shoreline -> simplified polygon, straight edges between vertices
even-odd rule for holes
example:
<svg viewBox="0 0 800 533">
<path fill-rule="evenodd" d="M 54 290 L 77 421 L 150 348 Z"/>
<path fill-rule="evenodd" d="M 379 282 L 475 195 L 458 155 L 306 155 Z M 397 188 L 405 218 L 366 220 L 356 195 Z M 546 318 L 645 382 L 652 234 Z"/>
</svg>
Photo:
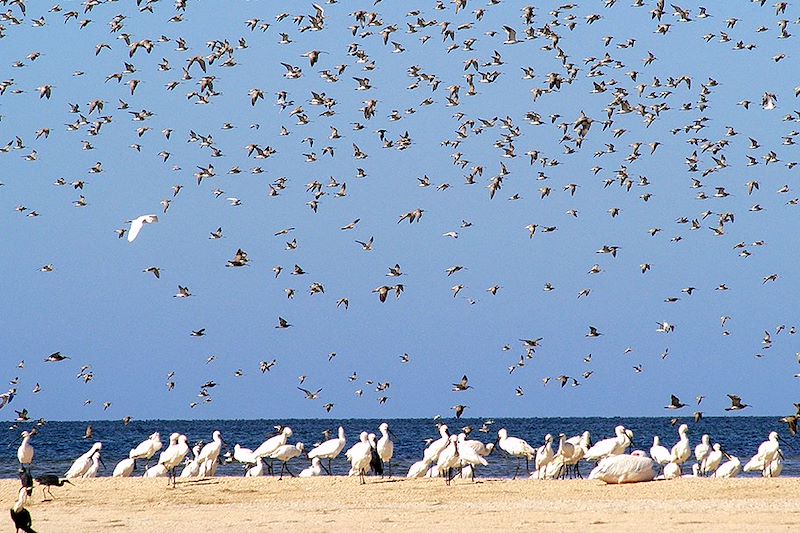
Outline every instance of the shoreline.
<svg viewBox="0 0 800 533">
<path fill-rule="evenodd" d="M 715 530 L 736 531 L 785 531 L 800 524 L 800 478 L 686 479 L 611 486 L 598 481 L 580 480 L 549 481 L 496 479 L 460 480 L 447 487 L 442 479 L 368 478 L 366 485 L 359 485 L 357 478 L 323 476 L 308 479 L 263 477 L 257 478 L 222 477 L 179 482 L 175 488 L 168 488 L 166 479 L 98 478 L 76 481 L 74 486 L 54 487 L 54 501 L 42 502 L 42 493 L 38 485 L 28 504 L 36 531 L 82 532 L 101 531 L 138 532 L 163 531 L 173 527 L 185 531 L 265 531 L 292 528 L 306 531 L 377 530 L 425 531 L 454 526 L 482 530 L 532 529 L 554 531 L 580 527 L 603 531 L 650 527 L 665 531 Z M 0 492 L 7 509 L 15 500 L 19 485 L 18 480 L 0 480 Z"/>
</svg>

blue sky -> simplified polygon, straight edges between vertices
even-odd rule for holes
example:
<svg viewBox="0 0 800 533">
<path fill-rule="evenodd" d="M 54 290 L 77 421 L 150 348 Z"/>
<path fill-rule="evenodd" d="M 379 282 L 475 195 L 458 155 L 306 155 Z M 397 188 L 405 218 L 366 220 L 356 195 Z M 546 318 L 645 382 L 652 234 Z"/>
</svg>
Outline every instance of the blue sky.
<svg viewBox="0 0 800 533">
<path fill-rule="evenodd" d="M 656 4 L 584 2 L 570 9 L 559 3 L 536 4 L 533 39 L 526 39 L 521 3 L 470 4 L 456 15 L 454 4 L 379 2 L 325 4 L 324 30 L 300 32 L 315 9 L 293 2 L 188 3 L 182 22 L 168 22 L 177 13 L 172 2 L 152 2 L 153 13 L 139 12 L 133 2 L 104 2 L 85 15 L 79 2 L 61 2 L 61 13 L 40 4 L 9 8 L 20 24 L 5 19 L 0 59 L 0 79 L 13 80 L 0 98 L 0 144 L 21 138 L 25 147 L 0 153 L 0 197 L 3 377 L 18 379 L 13 407 L 47 419 L 146 418 L 419 417 L 450 414 L 453 404 L 467 405 L 470 416 L 607 416 L 663 415 L 671 393 L 706 413 L 724 415 L 728 394 L 739 394 L 753 415 L 786 413 L 797 399 L 798 337 L 789 333 L 797 323 L 795 253 L 797 150 L 792 142 L 796 119 L 794 38 L 780 38 L 779 20 L 794 34 L 797 9 L 776 16 L 775 7 L 742 1 L 709 6 L 709 18 L 697 18 L 698 5 L 686 3 L 693 21 L 684 24 L 668 6 L 660 23 L 671 25 L 663 36 L 649 13 Z M 208 65 L 217 93 L 205 106 L 188 97 L 204 73 L 194 64 L 188 81 L 180 78 L 191 57 L 211 54 L 207 41 L 229 41 L 236 66 Z M 632 107 L 667 104 L 648 128 L 640 113 L 614 113 L 611 126 L 602 130 L 617 87 Z M 501 73 L 493 83 L 475 83 L 477 94 L 469 97 L 463 62 L 488 63 L 496 50 L 504 63 L 478 68 Z M 132 244 L 114 234 L 130 219 L 150 212 L 160 215 Z M 530 90 L 544 87 L 551 71 L 566 77 L 565 63 L 579 69 L 572 82 L 534 100 Z M 517 130 L 512 159 L 494 145 L 510 130 L 480 123 L 509 116 Z M 69 106 L 76 103 L 91 125 L 101 114 L 111 118 L 96 136 L 66 128 L 80 117 Z M 578 149 L 572 124 L 583 110 L 595 123 Z M 378 25 L 349 31 L 358 9 L 377 13 Z M 406 290 L 382 304 L 371 290 L 400 281 Z M 130 53 L 120 34 L 153 41 L 153 51 Z M 336 99 L 332 118 L 310 103 L 311 91 Z M 441 81 L 435 92 L 424 79 L 412 90 L 411 65 Z M 509 172 L 493 200 L 486 189 L 502 162 Z M 314 214 L 305 185 L 317 180 L 325 191 Z M 395 142 L 407 131 L 413 142 L 408 149 L 385 148 L 376 131 Z M 541 346 L 521 367 L 522 340 L 542 337 Z M 188 140 L 190 131 L 212 138 L 220 157 Z M 269 159 L 247 158 L 247 144 L 276 149 Z M 370 72 L 347 51 L 352 42 L 375 63 Z M 248 253 L 248 267 L 225 268 L 239 247 Z M 566 60 L 558 59 L 542 29 L 554 30 Z M 297 388 L 301 374 L 309 390 L 323 389 L 318 400 L 308 401 Z M 193 173 L 211 163 L 217 174 L 198 186 Z M 324 81 L 318 72 L 348 65 L 336 83 Z M 360 109 L 369 98 L 378 100 L 376 116 L 366 121 Z M 303 68 L 301 79 L 285 80 L 283 62 Z M 460 394 L 449 389 L 466 373 L 474 388 Z M 402 214 L 424 208 L 420 222 L 396 224 Z M 713 234 L 720 213 L 734 213 L 720 237 Z M 471 119 L 458 147 L 442 145 Z M 197 397 L 201 384 L 215 380 L 208 403 Z M 505 44 L 504 24 L 515 28 L 520 44 Z M 106 77 L 125 69 L 125 61 L 136 67 L 119 83 Z M 764 92 L 778 95 L 775 110 L 760 106 Z M 460 85 L 458 106 L 446 106 L 451 85 Z M 288 181 L 278 197 L 266 194 L 279 177 Z M 669 78 L 691 77 L 691 86 L 666 87 Z M 595 252 L 606 244 L 621 247 L 616 258 Z M 629 192 L 617 178 L 624 165 L 633 182 Z M 300 106 L 311 121 L 301 126 L 290 112 Z M 310 50 L 324 51 L 314 68 L 302 54 Z M 574 377 L 581 385 L 559 388 L 558 375 Z M 475 165 L 485 169 L 471 186 L 464 179 Z M 353 77 L 368 77 L 373 88 L 359 92 Z M 280 90 L 294 103 L 282 111 L 275 101 Z M 59 363 L 43 362 L 55 350 L 72 358 Z M 111 34 L 109 21 L 124 14 L 124 28 Z M 347 196 L 337 197 L 330 178 L 347 185 Z M 248 18 L 271 24 L 266 31 L 246 27 Z M 88 114 L 88 103 L 103 99 L 103 113 Z M 76 378 L 82 365 L 91 365 L 91 382 Z M 152 111 L 147 121 L 133 121 L 129 111 Z M 250 106 L 249 90 L 262 89 L 265 98 Z M 442 42 L 442 23 L 455 31 L 455 39 Z M 51 99 L 39 98 L 38 86 L 53 85 Z M 613 62 L 587 76 L 607 52 Z M 174 298 L 179 285 L 190 287 L 191 298 Z M 542 116 L 542 126 L 525 122 L 529 111 Z M 655 331 L 664 320 L 677 327 L 669 334 Z M 697 173 L 686 170 L 692 152 L 697 152 Z M 639 158 L 626 162 L 634 143 L 641 143 Z M 356 242 L 372 238 L 375 250 L 366 252 Z M 325 294 L 308 294 L 313 282 L 324 284 Z M 162 268 L 160 280 L 142 271 L 151 266 Z M 407 31 L 420 18 L 438 23 Z M 385 277 L 397 262 L 405 276 Z M 396 24 L 385 46 L 380 31 Z M 465 168 L 453 164 L 456 151 L 468 162 Z M 262 375 L 259 361 L 278 361 Z M 523 67 L 534 67 L 534 79 L 523 79 Z M 353 143 L 369 156 L 354 160 Z M 35 139 L 39 128 L 50 128 L 50 137 Z M 466 268 L 450 276 L 444 270 L 457 264 Z M 684 129 L 705 117 L 701 131 Z M 698 219 L 700 230 L 676 221 Z M 279 315 L 293 326 L 276 330 Z M 746 184 L 753 179 L 760 185 L 750 196 Z M 356 230 L 339 230 L 358 217 Z M 781 161 L 764 164 L 770 150 Z M 141 80 L 133 96 L 126 83 Z M 221 226 L 224 239 L 208 239 Z M 307 275 L 289 274 L 297 263 Z M 735 51 L 737 41 L 756 48 Z M 181 36 L 189 51 L 175 50 Z M 531 240 L 527 224 L 540 226 Z M 82 193 L 88 206 L 73 206 Z M 591 325 L 603 335 L 586 337 Z M 329 139 L 333 125 L 343 138 Z M 718 186 L 731 195 L 714 198 Z M 70 9 L 80 16 L 64 23 Z M 697 109 L 704 91 L 707 109 Z M 88 171 L 101 161 L 103 173 Z M 172 69 L 158 70 L 165 57 Z M 528 151 L 540 152 L 533 166 Z M 653 155 L 647 143 L 661 142 Z M 465 286 L 455 298 L 450 287 Z M 348 297 L 348 310 L 335 304 Z M 418 186 L 425 174 L 432 186 Z M 658 59 L 645 66 L 649 51 Z M 184 186 L 173 199 L 172 185 Z"/>
</svg>

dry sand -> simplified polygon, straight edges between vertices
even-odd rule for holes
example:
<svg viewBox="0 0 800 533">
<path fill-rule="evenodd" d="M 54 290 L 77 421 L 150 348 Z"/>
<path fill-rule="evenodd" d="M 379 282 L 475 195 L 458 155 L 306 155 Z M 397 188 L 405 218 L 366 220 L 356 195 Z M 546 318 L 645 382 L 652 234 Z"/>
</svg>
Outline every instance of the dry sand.
<svg viewBox="0 0 800 533">
<path fill-rule="evenodd" d="M 101 478 L 77 481 L 75 486 L 54 487 L 55 501 L 43 502 L 39 487 L 28 506 L 33 518 L 33 527 L 39 532 L 213 532 L 289 530 L 300 531 L 352 531 L 375 530 L 428 531 L 441 527 L 453 531 L 487 531 L 491 530 L 550 531 L 777 531 L 800 530 L 800 479 L 690 479 L 612 486 L 593 481 L 478 480 L 474 483 L 460 479 L 448 488 L 442 479 L 388 480 L 371 479 L 362 487 L 355 478 L 284 479 L 268 478 L 221 478 L 179 483 L 175 489 L 167 488 L 166 479 L 123 479 Z M 14 502 L 19 485 L 17 480 L 1 480 L 0 493 L 8 509 Z M 14 530 L 8 517 L 0 531 Z"/>
</svg>

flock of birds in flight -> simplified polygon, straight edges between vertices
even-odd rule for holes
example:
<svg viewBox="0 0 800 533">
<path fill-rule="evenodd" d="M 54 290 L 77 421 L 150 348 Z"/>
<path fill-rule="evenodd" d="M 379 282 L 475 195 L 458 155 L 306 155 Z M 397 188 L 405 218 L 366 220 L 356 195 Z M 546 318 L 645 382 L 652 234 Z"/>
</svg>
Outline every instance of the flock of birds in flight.
<svg viewBox="0 0 800 533">
<path fill-rule="evenodd" d="M 480 188 L 489 202 L 529 202 L 531 219 L 554 217 L 545 204 L 559 195 L 567 201 L 608 189 L 623 206 L 611 205 L 606 214 L 614 221 L 640 209 L 634 202 L 657 203 L 665 176 L 643 174 L 647 161 L 660 151 L 684 149 L 687 188 L 696 202 L 714 204 L 698 214 L 677 216 L 678 233 L 663 242 L 676 245 L 692 231 L 723 239 L 736 221 L 749 215 L 729 210 L 734 197 L 755 197 L 748 214 L 800 204 L 788 183 L 775 189 L 779 204 L 767 198 L 765 178 L 736 183 L 736 173 L 782 165 L 786 176 L 798 164 L 792 160 L 800 112 L 785 111 L 780 147 L 728 125 L 715 137 L 715 94 L 723 82 L 698 72 L 659 70 L 660 58 L 631 37 L 603 36 L 600 56 L 575 57 L 583 32 L 592 32 L 620 9 L 649 11 L 656 39 L 667 39 L 691 24 L 709 28 L 700 44 L 751 53 L 758 47 L 751 34 L 773 36 L 779 44 L 792 37 L 788 2 L 776 2 L 772 26 L 746 27 L 747 21 L 725 17 L 723 5 L 694 9 L 658 1 L 635 0 L 628 8 L 608 0 L 595 12 L 570 2 L 545 11 L 494 0 L 480 6 L 473 0 L 433 1 L 395 21 L 382 14 L 382 3 L 345 14 L 348 7 L 333 0 L 301 10 L 243 19 L 236 38 L 214 38 L 202 44 L 180 36 L 182 24 L 192 25 L 192 1 L 177 0 L 167 22 L 173 35 L 130 34 L 128 25 L 161 17 L 167 1 L 139 0 L 130 15 L 110 13 L 124 6 L 114 1 L 86 0 L 77 11 L 56 4 L 43 13 L 22 0 L 0 0 L 0 43 L 61 25 L 73 36 L 75 49 L 88 47 L 81 35 L 106 22 L 107 39 L 89 47 L 96 58 L 122 51 L 120 70 L 99 74 L 95 69 L 71 73 L 73 77 L 115 92 L 116 103 L 86 94 L 62 94 L 58 83 L 46 81 L 49 72 L 36 70 L 43 57 L 59 55 L 58 49 L 32 50 L 9 66 L 44 80 L 39 87 L 24 86 L 11 77 L 0 82 L 1 125 L 15 124 L 12 139 L 0 148 L 0 158 L 24 160 L 19 176 L 4 176 L 3 198 L 12 197 L 37 170 L 40 160 L 69 154 L 74 146 L 97 155 L 98 161 L 74 179 L 56 175 L 54 186 L 75 191 L 74 208 L 89 210 L 104 200 L 92 193 L 107 173 L 121 173 L 103 140 L 107 130 L 125 130 L 137 140 L 128 147 L 137 159 L 156 158 L 178 183 L 166 187 L 157 211 L 133 216 L 115 232 L 133 246 L 155 237 L 180 202 L 196 200 L 188 188 L 224 201 L 232 208 L 306 194 L 296 227 L 275 228 L 274 237 L 285 239 L 285 260 L 272 268 L 271 281 L 287 285 L 309 279 L 307 290 L 284 286 L 285 299 L 326 297 L 325 272 L 309 272 L 291 257 L 309 234 L 307 219 L 337 208 L 340 198 L 358 196 L 335 231 L 354 236 L 350 244 L 368 254 L 387 244 L 377 223 L 365 228 L 364 184 L 400 170 L 369 166 L 381 150 L 399 152 L 386 159 L 445 153 L 463 182 L 426 175 L 402 178 L 425 192 L 425 202 L 386 215 L 399 232 L 443 218 L 437 199 L 461 187 L 470 195 Z M 141 89 L 164 80 L 164 100 L 180 89 L 187 95 L 176 114 L 231 102 L 265 120 L 248 124 L 222 121 L 220 132 L 183 131 L 168 124 L 169 110 L 153 112 Z M 405 291 L 426 290 L 394 260 L 373 278 L 390 281 L 356 295 L 337 294 L 330 311 L 345 314 L 352 305 L 398 305 Z M 516 228 L 519 247 L 556 237 L 567 224 L 582 223 L 585 211 L 570 208 L 562 221 L 536 220 Z M 223 91 L 236 71 L 255 59 L 281 63 L 282 80 L 258 77 L 246 93 Z M 768 91 L 738 101 L 752 121 L 772 120 L 799 90 L 794 95 Z M 636 254 L 636 246 L 600 241 L 593 252 L 598 261 L 587 269 L 589 280 L 603 273 L 624 276 L 615 265 L 619 256 Z M 459 262 L 436 274 L 451 286 L 449 294 L 476 306 L 479 293 L 462 279 L 469 267 Z M 547 342 L 546 338 L 520 335 L 521 350 L 505 368 L 515 379 Z M 445 108 L 453 124 L 438 146 L 424 147 L 415 139 L 439 133 L 440 125 L 414 119 L 430 108 Z M 222 189 L 236 186 L 235 177 L 245 174 L 272 176 L 261 198 L 237 196 Z M 494 116 L 493 102 L 483 95 L 517 92 L 521 88 L 527 99 L 514 116 Z M 723 281 L 714 287 L 686 285 L 664 299 L 666 305 L 732 289 Z M 32 200 L 15 206 L 16 214 L 34 223 L 61 222 Z M 541 379 L 575 387 L 585 384 L 596 372 L 591 366 L 583 372 L 572 370 Z M 560 168 L 592 148 L 595 165 L 570 179 Z M 477 224 L 456 214 L 458 227 L 435 235 L 446 242 L 464 240 Z M 242 238 L 222 231 L 230 211 L 216 210 L 205 240 Z M 240 246 L 223 267 L 267 269 Z M 796 335 L 797 326 L 780 324 L 760 338 L 759 357 L 772 346 L 777 335 Z M 17 118 L 21 108 L 46 105 L 49 123 L 32 125 Z M 374 384 L 378 404 L 389 401 L 390 380 L 368 379 L 354 393 L 359 397 Z M 325 399 L 326 388 L 306 384 L 312 372 L 299 376 L 296 387 L 307 400 Z M 567 93 L 572 114 L 541 114 L 535 110 Z M 388 86 L 397 61 L 390 56 L 408 57 L 405 73 L 409 86 Z M 344 158 L 351 175 L 313 179 L 302 187 L 299 176 L 326 174 Z M 762 253 L 766 239 L 731 246 L 741 259 Z M 203 298 L 172 270 L 177 300 Z M 334 32 L 330 19 L 348 20 L 347 43 L 320 37 Z M 205 380 L 191 408 L 211 402 L 216 380 Z M 439 72 L 425 65 L 427 51 L 435 48 L 449 63 Z M 271 160 L 289 160 L 297 175 L 273 176 Z M 244 130 L 249 143 L 235 155 L 227 134 Z M 653 328 L 658 335 L 672 336 L 681 328 L 670 318 Z M 14 399 L 22 382 L 16 377 L 0 399 L 0 409 Z M 289 308 L 273 322 L 277 331 L 294 327 Z M 522 49 L 537 54 L 536 65 L 511 63 Z M 420 100 L 416 106 L 392 108 L 402 91 Z M 592 340 L 607 334 L 605 326 L 590 324 L 583 337 Z M 143 264 L 139 270 L 161 282 L 165 268 Z M 673 229 L 654 225 L 641 231 L 657 240 Z M 91 364 L 83 365 L 76 377 L 88 384 L 95 378 Z M 488 282 L 487 299 L 501 295 L 505 286 L 499 281 Z M 780 282 L 782 273 L 767 271 L 757 282 L 762 285 Z M 258 372 L 268 374 L 279 362 L 277 358 L 258 361 Z M 44 275 L 59 276 L 57 258 L 39 268 Z M 56 350 L 44 361 L 61 365 L 72 357 Z M 174 161 L 188 150 L 177 143 L 189 144 L 190 172 Z M 646 277 L 659 267 L 643 258 L 637 269 Z M 737 394 L 729 394 L 732 411 L 748 407 Z M 577 300 L 593 298 L 595 290 L 590 285 L 577 291 Z M 466 374 L 452 389 L 462 393 L 471 387 Z M 722 335 L 730 335 L 731 315 L 721 316 Z M 210 334 L 204 326 L 185 333 L 196 338 Z M 777 65 L 792 58 L 782 51 L 770 59 Z M 176 386 L 175 370 L 165 378 L 168 391 Z M 240 9 L 259 11 L 268 6 L 245 4 Z M 633 374 L 644 372 L 643 362 L 631 364 Z M 404 352 L 399 361 L 406 366 L 415 358 Z M 31 419 L 25 408 L 16 412 L 20 421 Z M 748 137 L 744 156 L 738 154 L 742 137 Z M 685 407 L 674 395 L 669 409 Z M 524 385 L 514 385 L 515 396 L 525 395 Z M 547 294 L 558 289 L 548 281 L 542 287 Z M 469 406 L 452 406 L 458 418 Z M 502 343 L 502 353 L 513 351 L 512 342 Z M 244 365 L 233 372 L 237 378 L 247 374 Z M 323 400 L 324 411 L 331 412 L 335 403 Z M 366 202 L 382 204 L 383 199 L 368 195 Z M 578 364 L 593 364 L 589 353 Z M 102 402 L 103 410 L 111 408 L 112 398 Z M 354 371 L 347 381 L 363 379 Z"/>
</svg>

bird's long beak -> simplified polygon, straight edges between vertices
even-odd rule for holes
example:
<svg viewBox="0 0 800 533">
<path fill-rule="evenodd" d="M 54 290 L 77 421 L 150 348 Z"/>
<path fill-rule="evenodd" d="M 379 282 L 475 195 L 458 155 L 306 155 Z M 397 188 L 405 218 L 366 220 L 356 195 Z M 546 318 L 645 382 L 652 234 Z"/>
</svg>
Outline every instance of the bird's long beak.
<svg viewBox="0 0 800 533">
<path fill-rule="evenodd" d="M 63 483 L 73 485 L 69 480 L 65 479 L 64 478 Z"/>
<path fill-rule="evenodd" d="M 101 457 L 98 460 L 101 465 L 102 465 L 104 469 L 106 468 L 104 463 Z"/>
</svg>

